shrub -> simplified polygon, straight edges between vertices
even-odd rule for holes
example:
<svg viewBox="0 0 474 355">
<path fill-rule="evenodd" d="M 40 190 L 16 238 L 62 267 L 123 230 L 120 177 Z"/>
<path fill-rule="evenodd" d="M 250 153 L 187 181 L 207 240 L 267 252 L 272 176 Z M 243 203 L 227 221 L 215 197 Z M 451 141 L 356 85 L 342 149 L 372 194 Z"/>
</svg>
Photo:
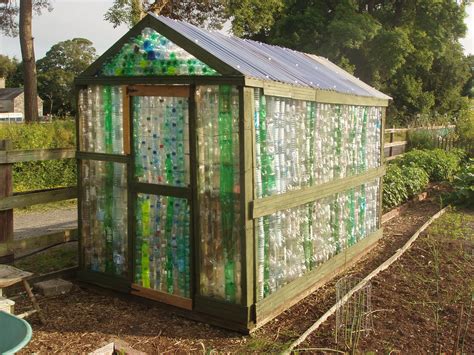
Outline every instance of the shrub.
<svg viewBox="0 0 474 355">
<path fill-rule="evenodd" d="M 474 208 L 474 159 L 471 158 L 469 161 L 454 178 L 452 184 L 454 191 L 449 195 L 447 200 L 451 203 L 471 208 Z"/>
<path fill-rule="evenodd" d="M 47 148 L 70 148 L 75 146 L 75 126 L 73 121 L 56 121 L 52 123 L 16 124 L 0 124 L 0 139 L 8 139 L 12 141 L 13 149 L 21 150 Z M 13 178 L 15 191 L 24 191 L 65 186 L 71 186 L 76 184 L 76 165 L 74 159 L 61 160 L 15 163 L 13 169 Z"/>
<path fill-rule="evenodd" d="M 383 209 L 386 210 L 397 206 L 408 200 L 408 199 L 424 190 L 428 184 L 429 180 L 428 175 L 423 169 L 414 165 L 408 165 L 388 164 L 387 171 L 383 179 Z"/>
<path fill-rule="evenodd" d="M 417 130 L 413 131 L 407 131 L 407 150 L 420 149 L 433 149 L 437 148 L 437 142 L 438 136 L 434 130 Z"/>
<path fill-rule="evenodd" d="M 455 173 L 459 170 L 461 159 L 459 150 L 455 150 L 454 152 L 446 152 L 440 149 L 435 149 L 433 150 L 412 150 L 399 159 L 397 159 L 397 164 L 405 166 L 409 166 L 412 165 L 417 166 L 425 170 L 429 177 L 429 180 L 434 182 L 445 181 L 451 181 Z"/>
</svg>

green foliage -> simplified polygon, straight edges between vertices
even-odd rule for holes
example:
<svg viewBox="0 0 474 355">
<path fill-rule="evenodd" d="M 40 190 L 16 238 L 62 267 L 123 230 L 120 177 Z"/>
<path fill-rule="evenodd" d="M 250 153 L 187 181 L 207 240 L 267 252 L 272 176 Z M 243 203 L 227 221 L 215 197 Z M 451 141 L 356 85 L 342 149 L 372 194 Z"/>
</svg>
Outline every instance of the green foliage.
<svg viewBox="0 0 474 355">
<path fill-rule="evenodd" d="M 401 166 L 417 166 L 425 170 L 429 177 L 430 181 L 436 182 L 443 181 L 451 181 L 455 173 L 459 170 L 461 159 L 459 151 L 449 152 L 440 149 L 428 150 L 419 150 L 415 149 L 407 153 L 399 159 L 397 159 L 397 163 Z"/>
<path fill-rule="evenodd" d="M 447 201 L 451 203 L 463 206 L 470 208 L 474 208 L 474 159 L 471 158 L 468 162 L 454 178 L 452 183 L 453 191 L 448 197 Z"/>
<path fill-rule="evenodd" d="M 8 139 L 12 141 L 13 145 L 13 149 L 20 150 L 47 148 L 71 148 L 75 147 L 75 126 L 72 120 L 66 121 L 57 121 L 47 124 L 0 124 L 0 139 Z M 14 187 L 15 191 L 24 191 L 66 186 L 74 186 L 76 183 L 76 167 L 75 160 L 71 159 L 58 160 L 34 162 L 24 162 L 14 164 L 13 173 Z"/>
<path fill-rule="evenodd" d="M 96 52 L 91 41 L 83 38 L 76 38 L 60 42 L 52 46 L 45 56 L 37 62 L 38 73 L 38 90 L 40 95 L 45 101 L 45 112 L 63 116 L 68 115 L 74 110 L 73 82 L 75 77 L 83 71 L 93 62 L 96 57 Z"/>
<path fill-rule="evenodd" d="M 435 149 L 437 146 L 437 133 L 433 130 L 417 130 L 413 131 L 407 131 L 407 150 L 418 149 Z"/>
<path fill-rule="evenodd" d="M 227 1 L 217 0 L 200 0 L 196 1 L 182 0 L 114 0 L 112 5 L 104 15 L 105 20 L 112 23 L 116 27 L 124 23 L 130 27 L 137 23 L 147 12 L 151 12 L 169 17 L 175 19 L 179 19 L 200 26 L 205 26 L 209 28 L 220 29 L 228 17 L 226 13 L 226 7 Z"/>
<path fill-rule="evenodd" d="M 264 27 L 254 33 L 244 31 L 243 35 L 265 42 L 288 47 L 305 52 L 317 54 L 326 57 L 352 72 L 358 77 L 393 97 L 393 104 L 389 106 L 388 123 L 399 122 L 402 126 L 415 120 L 418 114 L 426 114 L 432 116 L 438 114 L 456 117 L 462 108 L 462 91 L 471 90 L 465 87 L 472 74 L 468 60 L 464 55 L 459 40 L 465 33 L 466 27 L 464 20 L 466 14 L 465 10 L 471 1 L 415 0 L 411 1 L 357 0 L 284 0 L 284 9 L 275 13 L 274 24 L 268 29 Z M 251 29 L 251 17 L 248 25 L 240 24 L 240 27 Z"/>
<path fill-rule="evenodd" d="M 12 83 L 11 80 L 16 72 L 19 65 L 18 60 L 15 58 L 11 58 L 7 56 L 3 55 L 0 54 L 0 77 L 4 77 L 6 80 L 6 86 L 8 87 L 12 87 Z"/>
<path fill-rule="evenodd" d="M 464 103 L 463 107 L 458 116 L 456 123 L 456 133 L 458 137 L 458 141 L 461 146 L 465 146 L 468 150 L 470 148 L 471 155 L 474 154 L 474 99 L 467 100 L 467 98 Z"/>
<path fill-rule="evenodd" d="M 406 165 L 388 164 L 387 171 L 383 179 L 383 210 L 388 210 L 401 204 L 408 200 L 410 198 L 423 191 L 427 186 L 429 181 L 428 174 L 421 168 L 414 165 Z"/>
</svg>

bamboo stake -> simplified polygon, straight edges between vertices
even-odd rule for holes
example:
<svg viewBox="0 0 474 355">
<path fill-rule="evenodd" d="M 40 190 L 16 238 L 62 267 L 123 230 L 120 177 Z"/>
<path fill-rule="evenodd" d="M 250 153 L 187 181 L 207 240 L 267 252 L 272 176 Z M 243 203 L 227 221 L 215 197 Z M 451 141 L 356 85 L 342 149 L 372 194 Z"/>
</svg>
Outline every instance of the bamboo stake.
<svg viewBox="0 0 474 355">
<path fill-rule="evenodd" d="M 416 232 L 407 242 L 403 247 L 397 250 L 398 251 L 373 271 L 343 297 L 340 301 L 335 304 L 320 318 L 297 339 L 282 353 L 285 354 L 290 354 L 293 349 L 300 344 L 312 333 L 317 329 L 332 315 L 343 305 L 357 292 L 361 289 L 373 278 L 382 271 L 386 269 L 398 259 L 407 250 L 408 250 L 422 232 L 435 220 L 445 213 L 450 206 L 447 206 L 434 215 L 419 229 Z"/>
</svg>

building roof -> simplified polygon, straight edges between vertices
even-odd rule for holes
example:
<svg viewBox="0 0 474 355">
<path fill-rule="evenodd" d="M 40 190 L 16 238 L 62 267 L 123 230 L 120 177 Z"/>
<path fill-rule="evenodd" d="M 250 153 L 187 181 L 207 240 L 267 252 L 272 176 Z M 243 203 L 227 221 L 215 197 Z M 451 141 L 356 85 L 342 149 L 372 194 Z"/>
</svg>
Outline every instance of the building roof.
<svg viewBox="0 0 474 355">
<path fill-rule="evenodd" d="M 11 100 L 23 93 L 23 88 L 4 88 L 0 89 L 0 100 Z"/>
<path fill-rule="evenodd" d="M 255 41 L 226 35 L 220 32 L 205 30 L 185 22 L 171 19 L 149 13 L 159 21 L 183 35 L 194 42 L 210 54 L 216 57 L 247 77 L 280 82 L 300 86 L 333 91 L 354 95 L 374 97 L 384 99 L 390 99 L 390 97 L 364 83 L 328 60 L 324 58 L 277 46 L 270 45 Z"/>
<path fill-rule="evenodd" d="M 150 27 L 223 75 L 237 76 L 269 82 L 278 82 L 298 87 L 311 88 L 318 90 L 379 99 L 389 101 L 390 97 L 368 85 L 323 57 L 296 51 L 291 49 L 227 35 L 218 31 L 205 30 L 188 23 L 150 13 L 103 54 L 103 55 L 79 76 L 83 79 L 98 76 L 103 65 L 115 55 L 130 38 L 138 34 L 143 28 Z"/>
</svg>

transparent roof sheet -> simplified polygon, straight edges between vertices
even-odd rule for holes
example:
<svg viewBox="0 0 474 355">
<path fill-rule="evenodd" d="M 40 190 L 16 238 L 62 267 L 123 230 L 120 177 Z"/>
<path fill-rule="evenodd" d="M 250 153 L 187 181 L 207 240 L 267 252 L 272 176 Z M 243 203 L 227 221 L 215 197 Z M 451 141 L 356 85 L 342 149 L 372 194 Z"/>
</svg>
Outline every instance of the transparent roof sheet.
<svg viewBox="0 0 474 355">
<path fill-rule="evenodd" d="M 210 54 L 224 62 L 247 77 L 280 82 L 298 86 L 309 87 L 354 95 L 390 99 L 390 97 L 366 84 L 324 58 L 281 47 L 266 44 L 256 41 L 229 36 L 217 31 L 204 30 L 188 23 L 151 14 L 158 20 L 184 36 L 198 45 Z"/>
</svg>

